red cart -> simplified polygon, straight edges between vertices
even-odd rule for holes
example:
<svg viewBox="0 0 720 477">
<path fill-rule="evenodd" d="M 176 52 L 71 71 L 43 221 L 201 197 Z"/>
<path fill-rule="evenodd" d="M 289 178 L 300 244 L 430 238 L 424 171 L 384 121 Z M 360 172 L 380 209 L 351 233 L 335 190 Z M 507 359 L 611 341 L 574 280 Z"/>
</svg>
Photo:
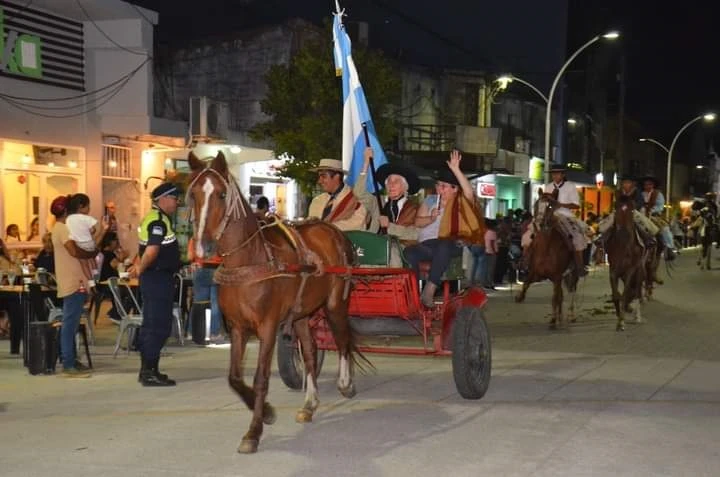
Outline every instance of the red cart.
<svg viewBox="0 0 720 477">
<path fill-rule="evenodd" d="M 359 349 L 367 353 L 384 353 L 408 355 L 450 356 L 452 360 L 453 376 L 458 393 L 466 399 L 481 399 L 487 391 L 491 375 L 491 346 L 489 329 L 483 311 L 487 298 L 482 289 L 473 286 L 451 294 L 451 281 L 459 281 L 459 276 L 448 276 L 442 287 L 442 301 L 437 300 L 435 308 L 429 309 L 421 305 L 418 281 L 414 271 L 406 268 L 368 267 L 352 268 L 353 287 L 350 297 L 350 325 L 361 338 Z M 302 389 L 304 369 L 297 343 L 278 340 L 278 362 L 281 379 L 291 389 Z M 311 320 L 311 327 L 318 350 L 318 373 L 321 368 L 325 350 L 336 350 L 332 334 L 322 313 L 317 313 Z M 391 339 L 381 346 L 364 344 L 362 337 L 417 337 L 414 343 L 397 346 L 390 345 Z"/>
</svg>

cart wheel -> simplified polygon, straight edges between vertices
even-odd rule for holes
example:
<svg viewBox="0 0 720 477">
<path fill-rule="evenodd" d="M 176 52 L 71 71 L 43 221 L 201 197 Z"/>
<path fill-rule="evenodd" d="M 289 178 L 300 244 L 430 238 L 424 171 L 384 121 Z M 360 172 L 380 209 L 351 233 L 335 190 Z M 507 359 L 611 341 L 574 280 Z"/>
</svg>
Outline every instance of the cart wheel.
<svg viewBox="0 0 720 477">
<path fill-rule="evenodd" d="M 456 387 L 460 395 L 466 399 L 481 399 L 487 391 L 491 376 L 491 346 L 489 330 L 481 309 L 476 307 L 466 307 L 459 310 L 453 325 L 452 338 L 452 357 L 453 375 Z"/>
<path fill-rule="evenodd" d="M 277 346 L 277 360 L 280 376 L 284 384 L 291 389 L 296 390 L 303 390 L 305 383 L 305 368 L 300 349 L 298 340 L 287 341 L 282 338 L 282 330 L 278 331 Z M 319 375 L 323 365 L 325 354 L 325 350 L 316 350 L 315 354 L 316 368 L 317 375 Z"/>
</svg>

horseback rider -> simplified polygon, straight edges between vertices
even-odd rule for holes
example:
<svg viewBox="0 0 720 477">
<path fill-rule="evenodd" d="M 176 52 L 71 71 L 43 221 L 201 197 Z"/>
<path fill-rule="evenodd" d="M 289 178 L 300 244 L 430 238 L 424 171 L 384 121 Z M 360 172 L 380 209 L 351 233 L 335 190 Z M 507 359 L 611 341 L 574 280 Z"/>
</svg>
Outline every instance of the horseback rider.
<svg viewBox="0 0 720 477">
<path fill-rule="evenodd" d="M 357 182 L 353 190 L 359 201 L 365 205 L 369 213 L 369 224 L 368 231 L 377 233 L 381 230 L 386 230 L 388 235 L 396 236 L 405 244 L 416 243 L 418 234 L 415 220 L 418 209 L 418 204 L 408 197 L 417 193 L 420 187 L 420 181 L 416 173 L 411 169 L 401 164 L 391 163 L 383 164 L 376 172 L 376 181 L 385 188 L 388 200 L 380 210 L 376 197 L 367 191 L 366 180 L 367 171 L 372 155 L 372 147 L 365 148 L 364 157 L 365 161 Z"/>
<path fill-rule="evenodd" d="M 587 245 L 586 231 L 587 225 L 576 216 L 574 211 L 580 209 L 580 201 L 575 183 L 566 180 L 566 168 L 561 165 L 552 165 L 550 170 L 552 181 L 544 186 L 544 192 L 551 194 L 558 202 L 559 207 L 554 213 L 561 232 L 567 237 L 571 239 L 576 269 L 579 277 L 587 275 L 583 254 Z"/>
<path fill-rule="evenodd" d="M 642 213 L 645 203 L 642 193 L 636 185 L 634 178 L 628 175 L 624 175 L 620 177 L 620 187 L 615 194 L 615 201 L 616 203 L 625 197 L 630 197 L 636 209 L 633 212 L 633 220 L 639 231 L 646 246 L 651 246 L 655 245 L 655 237 L 660 231 L 659 227 L 649 218 Z M 614 211 L 600 221 L 598 228 L 602 235 L 603 240 L 607 240 L 609 234 L 608 231 L 614 222 L 615 211 Z"/>
<path fill-rule="evenodd" d="M 367 210 L 358 200 L 349 186 L 344 183 L 345 170 L 343 170 L 341 161 L 334 159 L 321 159 L 318 166 L 310 170 L 318 173 L 318 182 L 324 192 L 313 198 L 309 208 L 308 217 L 317 218 L 331 223 L 343 231 L 356 230 L 365 230 L 366 226 Z"/>
<path fill-rule="evenodd" d="M 712 214 L 713 218 L 717 218 L 718 214 L 718 206 L 716 202 L 717 194 L 711 191 L 705 194 L 705 200 L 703 210 L 705 209 Z"/>
<path fill-rule="evenodd" d="M 675 249 L 672 234 L 670 231 L 669 225 L 662 217 L 665 205 L 665 200 L 663 195 L 657 188 L 659 184 L 658 180 L 653 176 L 648 175 L 640 179 L 643 185 L 642 198 L 643 196 L 643 208 L 641 211 L 647 217 L 660 229 L 660 235 L 665 246 L 666 250 L 666 260 L 670 261 L 674 259 L 677 253 Z"/>
</svg>

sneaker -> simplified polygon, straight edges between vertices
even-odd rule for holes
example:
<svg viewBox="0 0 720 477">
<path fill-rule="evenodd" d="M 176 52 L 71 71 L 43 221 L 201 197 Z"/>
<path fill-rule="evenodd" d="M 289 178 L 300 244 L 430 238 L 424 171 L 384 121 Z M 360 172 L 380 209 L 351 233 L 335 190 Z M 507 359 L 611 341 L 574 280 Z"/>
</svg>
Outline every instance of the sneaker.
<svg viewBox="0 0 720 477">
<path fill-rule="evenodd" d="M 73 367 L 74 368 L 64 368 L 60 376 L 67 378 L 88 378 L 91 376 L 89 372 L 85 371 L 82 371 L 78 369 Z"/>
<path fill-rule="evenodd" d="M 75 369 L 79 370 L 80 371 L 89 372 L 91 368 L 85 365 L 81 362 L 78 360 L 76 360 L 75 363 Z"/>
</svg>

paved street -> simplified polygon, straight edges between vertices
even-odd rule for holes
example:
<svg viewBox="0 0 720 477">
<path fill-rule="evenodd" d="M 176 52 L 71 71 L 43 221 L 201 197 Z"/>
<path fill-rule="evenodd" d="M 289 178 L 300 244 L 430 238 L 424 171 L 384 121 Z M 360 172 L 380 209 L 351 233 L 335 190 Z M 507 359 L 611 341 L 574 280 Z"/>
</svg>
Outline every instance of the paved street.
<svg viewBox="0 0 720 477">
<path fill-rule="evenodd" d="M 161 364 L 179 383 L 175 389 L 145 389 L 136 384 L 137 356 L 109 356 L 115 327 L 103 322 L 95 349 L 96 373 L 89 380 L 67 380 L 52 376 L 29 376 L 17 359 L 7 354 L 8 342 L 0 342 L 0 472 L 4 477 L 26 476 L 430 476 L 444 473 L 455 476 L 495 475 L 500 476 L 716 476 L 720 467 L 720 361 L 718 303 L 720 270 L 700 272 L 694 265 L 694 250 L 682 254 L 675 272 L 644 307 L 645 324 L 628 324 L 626 333 L 615 333 L 606 269 L 597 269 L 579 286 L 579 321 L 567 331 L 548 331 L 550 285 L 540 284 L 531 287 L 525 304 L 515 304 L 507 289 L 493 294 L 486 312 L 493 338 L 493 377 L 488 394 L 480 401 L 465 401 L 455 392 L 449 359 L 369 356 L 378 372 L 356 378 L 358 393 L 352 401 L 341 398 L 334 387 L 335 355 L 329 354 L 320 381 L 321 405 L 313 423 L 299 426 L 293 419 L 303 395 L 285 388 L 274 371 L 269 395 L 279 414 L 275 425 L 267 427 L 258 454 L 249 456 L 235 453 L 250 417 L 226 384 L 228 349 L 172 346 Z M 254 367 L 256 347 L 252 346 L 248 364 Z"/>
</svg>

